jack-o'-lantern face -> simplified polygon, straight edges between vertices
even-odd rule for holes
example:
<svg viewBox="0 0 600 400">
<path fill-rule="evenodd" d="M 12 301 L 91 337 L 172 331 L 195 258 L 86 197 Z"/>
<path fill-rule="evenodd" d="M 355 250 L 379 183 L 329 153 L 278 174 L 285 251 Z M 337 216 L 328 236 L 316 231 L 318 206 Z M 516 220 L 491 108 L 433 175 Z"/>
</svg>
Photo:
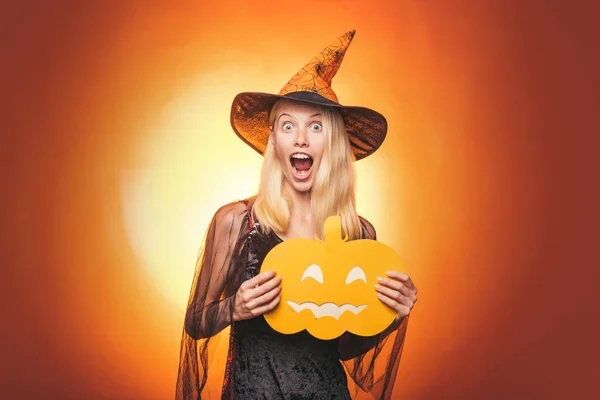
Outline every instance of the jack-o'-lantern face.
<svg viewBox="0 0 600 400">
<path fill-rule="evenodd" d="M 336 216 L 327 218 L 324 231 L 325 242 L 307 239 L 292 239 L 275 246 L 267 255 L 262 265 L 261 270 L 274 270 L 283 279 L 280 304 L 271 312 L 265 315 L 265 319 L 274 330 L 287 334 L 295 333 L 305 329 L 312 335 L 321 339 L 334 339 L 346 331 L 363 336 L 371 336 L 379 333 L 389 326 L 395 317 L 395 312 L 377 298 L 377 293 L 374 287 L 377 277 L 385 277 L 387 271 L 401 270 L 401 262 L 398 256 L 391 248 L 374 240 L 360 240 L 346 241 L 341 238 L 341 218 Z"/>
</svg>

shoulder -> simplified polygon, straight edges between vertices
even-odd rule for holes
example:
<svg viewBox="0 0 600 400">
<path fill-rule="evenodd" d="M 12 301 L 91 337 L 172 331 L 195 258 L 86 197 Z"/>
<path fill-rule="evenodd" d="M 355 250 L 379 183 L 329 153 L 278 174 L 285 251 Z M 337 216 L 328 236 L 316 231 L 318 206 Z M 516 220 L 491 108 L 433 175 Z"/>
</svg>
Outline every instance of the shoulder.
<svg viewBox="0 0 600 400">
<path fill-rule="evenodd" d="M 235 201 L 221 206 L 216 212 L 213 218 L 213 222 L 219 226 L 227 226 L 231 227 L 237 225 L 241 225 L 242 221 L 246 218 L 251 207 L 254 197 Z"/>
<path fill-rule="evenodd" d="M 361 216 L 359 216 L 360 224 L 361 222 L 361 227 L 367 238 L 371 239 L 376 240 L 376 231 L 373 225 L 365 218 Z"/>
</svg>

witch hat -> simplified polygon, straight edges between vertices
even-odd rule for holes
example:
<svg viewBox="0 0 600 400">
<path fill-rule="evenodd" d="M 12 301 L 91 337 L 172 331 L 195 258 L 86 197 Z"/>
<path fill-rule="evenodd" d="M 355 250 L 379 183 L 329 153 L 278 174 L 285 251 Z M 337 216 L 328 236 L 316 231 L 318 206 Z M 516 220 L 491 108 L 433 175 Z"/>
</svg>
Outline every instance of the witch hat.
<svg viewBox="0 0 600 400">
<path fill-rule="evenodd" d="M 323 50 L 293 76 L 277 95 L 273 94 L 253 92 L 244 92 L 239 94 L 234 98 L 231 110 L 231 124 L 234 131 L 242 140 L 259 153 L 263 155 L 266 148 L 270 132 L 269 127 L 269 113 L 273 105 L 278 99 L 285 98 L 307 103 L 334 107 L 338 109 L 343 118 L 350 141 L 352 151 L 356 160 L 364 158 L 376 151 L 384 141 L 387 131 L 387 122 L 384 116 L 373 110 L 364 107 L 354 106 L 345 106 L 339 103 L 337 96 L 331 86 L 332 80 L 338 70 L 356 31 L 352 30 L 339 37 L 335 42 Z"/>
</svg>

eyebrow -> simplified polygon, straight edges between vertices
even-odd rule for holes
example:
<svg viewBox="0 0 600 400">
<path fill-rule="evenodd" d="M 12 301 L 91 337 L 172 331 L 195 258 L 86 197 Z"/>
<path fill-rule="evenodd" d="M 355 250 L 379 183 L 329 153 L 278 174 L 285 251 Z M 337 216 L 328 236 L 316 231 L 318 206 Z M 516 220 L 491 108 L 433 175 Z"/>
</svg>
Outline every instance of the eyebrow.
<svg viewBox="0 0 600 400">
<path fill-rule="evenodd" d="M 292 117 L 291 115 L 286 113 L 282 113 L 278 118 L 278 120 L 282 118 L 284 116 Z M 316 113 L 312 115 L 308 118 L 312 118 L 317 116 L 321 116 L 321 114 L 320 113 Z"/>
</svg>

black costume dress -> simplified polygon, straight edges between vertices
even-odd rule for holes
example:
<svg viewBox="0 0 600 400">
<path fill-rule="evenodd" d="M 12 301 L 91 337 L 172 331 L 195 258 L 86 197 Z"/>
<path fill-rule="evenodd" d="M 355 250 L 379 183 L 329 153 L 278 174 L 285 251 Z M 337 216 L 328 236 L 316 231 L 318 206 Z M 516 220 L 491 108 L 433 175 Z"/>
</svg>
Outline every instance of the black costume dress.
<svg viewBox="0 0 600 400">
<path fill-rule="evenodd" d="M 221 399 L 351 399 L 345 368 L 356 386 L 378 399 L 390 399 L 406 330 L 406 319 L 389 335 L 366 338 L 355 336 L 347 333 L 334 340 L 320 340 L 303 331 L 289 335 L 279 334 L 267 324 L 263 316 L 232 323 Z M 217 332 L 212 322 L 224 318 L 233 319 L 233 300 L 241 283 L 257 275 L 267 253 L 283 240 L 273 233 L 263 234 L 248 213 L 249 201 L 244 201 L 221 207 L 211 222 L 204 247 L 200 253 L 186 317 L 186 324 L 182 338 L 177 390 L 177 399 L 199 399 L 208 377 L 208 342 Z M 227 277 L 219 302 L 207 302 L 207 294 L 211 289 L 211 277 L 225 273 Z M 195 328 L 204 320 L 204 332 L 199 336 Z M 369 236 L 366 220 L 362 220 L 364 237 Z"/>
<path fill-rule="evenodd" d="M 233 373 L 225 374 L 232 380 L 224 385 L 224 397 L 229 398 L 232 390 L 234 399 L 350 399 L 345 371 L 339 359 L 338 339 L 324 341 L 313 337 L 305 331 L 289 335 L 280 334 L 272 329 L 266 322 L 263 316 L 234 323 L 231 330 L 232 339 L 230 343 L 228 371 Z M 258 275 L 263 261 L 269 251 L 283 241 L 273 233 L 261 234 L 256 223 L 252 223 L 247 241 L 248 251 L 248 262 L 243 275 L 243 281 Z"/>
</svg>

